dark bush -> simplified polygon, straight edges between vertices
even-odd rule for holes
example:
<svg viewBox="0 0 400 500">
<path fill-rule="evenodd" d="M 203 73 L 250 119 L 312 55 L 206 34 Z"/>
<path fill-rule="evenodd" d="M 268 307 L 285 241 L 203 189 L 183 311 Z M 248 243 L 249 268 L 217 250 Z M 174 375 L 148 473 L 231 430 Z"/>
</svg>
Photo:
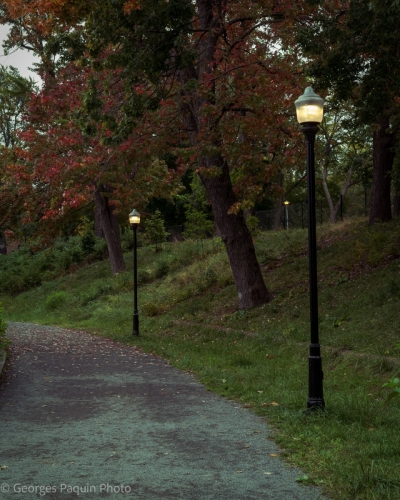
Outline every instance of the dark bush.
<svg viewBox="0 0 400 500">
<path fill-rule="evenodd" d="M 158 280 L 159 279 L 167 275 L 170 269 L 168 262 L 164 261 L 158 262 L 155 270 L 155 276 Z"/>
<path fill-rule="evenodd" d="M 51 280 L 62 275 L 67 272 L 72 264 L 80 264 L 83 262 L 90 262 L 103 259 L 107 256 L 107 249 L 105 241 L 86 232 L 82 237 L 74 236 L 66 240 L 61 238 L 56 239 L 51 247 L 34 252 L 29 246 L 23 246 L 18 250 L 10 254 L 4 255 L 0 255 L 0 276 L 3 293 L 9 293 L 14 295 L 30 289 L 39 285 L 45 281 Z"/>
</svg>

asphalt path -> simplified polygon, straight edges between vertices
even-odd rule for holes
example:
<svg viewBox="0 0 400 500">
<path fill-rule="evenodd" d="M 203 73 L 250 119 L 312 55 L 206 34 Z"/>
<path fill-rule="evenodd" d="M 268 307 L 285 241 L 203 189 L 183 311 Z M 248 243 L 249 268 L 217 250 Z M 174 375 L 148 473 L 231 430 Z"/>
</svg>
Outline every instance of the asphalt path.
<svg viewBox="0 0 400 500">
<path fill-rule="evenodd" d="M 210 393 L 189 374 L 171 367 L 163 360 L 134 348 L 82 332 L 23 323 L 9 323 L 8 335 L 12 341 L 11 362 L 7 364 L 0 385 L 0 498 L 27 500 L 41 498 L 63 500 L 105 498 L 115 499 L 234 500 L 314 500 L 323 498 L 318 489 L 298 483 L 296 479 L 305 473 L 285 465 L 279 458 L 279 450 L 270 439 L 266 422 L 237 404 Z"/>
</svg>

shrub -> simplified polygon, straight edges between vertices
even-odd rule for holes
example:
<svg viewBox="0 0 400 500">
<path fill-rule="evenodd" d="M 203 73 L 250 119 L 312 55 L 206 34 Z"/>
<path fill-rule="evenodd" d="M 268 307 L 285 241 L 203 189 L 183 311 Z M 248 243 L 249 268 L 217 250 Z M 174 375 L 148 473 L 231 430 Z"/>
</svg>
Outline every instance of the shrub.
<svg viewBox="0 0 400 500">
<path fill-rule="evenodd" d="M 133 247 L 133 236 L 132 232 L 133 231 L 128 228 L 124 228 L 121 232 L 120 239 L 121 237 L 121 245 L 124 252 L 132 251 Z"/>
<path fill-rule="evenodd" d="M 89 231 L 84 233 L 81 239 L 81 246 L 83 254 L 87 256 L 93 253 L 95 248 L 96 239 L 93 232 Z"/>
<path fill-rule="evenodd" d="M 208 217 L 206 213 L 202 211 L 198 211 L 191 208 L 187 210 L 186 215 L 185 230 L 182 235 L 187 239 L 193 239 L 197 241 L 201 241 L 203 249 L 203 240 L 211 235 L 214 227 L 214 225 L 212 221 L 208 219 Z"/>
<path fill-rule="evenodd" d="M 139 284 L 143 284 L 148 283 L 152 281 L 152 276 L 150 272 L 147 270 L 142 269 L 138 270 L 138 282 Z"/>
<path fill-rule="evenodd" d="M 207 268 L 204 274 L 204 280 L 207 287 L 211 286 L 217 282 L 217 275 L 213 269 L 214 268 L 208 267 L 210 268 Z"/>
<path fill-rule="evenodd" d="M 155 270 L 155 278 L 159 279 L 167 275 L 170 269 L 169 263 L 165 261 L 158 262 Z"/>
<path fill-rule="evenodd" d="M 125 271 L 126 272 L 117 273 L 113 278 L 113 288 L 118 292 L 124 291 L 128 291 L 132 290 L 133 286 L 133 281 L 132 277 L 130 273 Z"/>
<path fill-rule="evenodd" d="M 57 291 L 49 294 L 46 299 L 45 305 L 47 309 L 55 310 L 63 306 L 65 303 L 68 297 L 68 293 L 61 291 Z"/>
<path fill-rule="evenodd" d="M 106 258 L 108 254 L 107 245 L 105 239 L 101 238 L 96 238 L 94 249 L 92 256 L 96 259 L 100 260 Z"/>
<path fill-rule="evenodd" d="M 259 235 L 260 233 L 260 221 L 256 216 L 252 215 L 247 215 L 246 219 L 246 223 L 253 237 Z"/>
<path fill-rule="evenodd" d="M 392 389 L 387 398 L 387 401 L 390 401 L 392 398 L 400 396 L 400 379 L 397 377 L 393 377 L 386 383 L 381 387 L 386 388 Z"/>
<path fill-rule="evenodd" d="M 18 250 L 10 254 L 1 256 L 0 263 L 0 277 L 2 284 L 2 292 L 14 295 L 40 285 L 45 281 L 51 280 L 60 276 L 70 269 L 73 264 L 77 265 L 84 261 L 100 260 L 106 258 L 108 254 L 105 239 L 97 238 L 94 235 L 87 232 L 82 237 L 78 236 L 74 236 L 67 239 L 59 238 L 54 241 L 52 247 L 34 252 L 29 246 L 23 246 Z"/>
<path fill-rule="evenodd" d="M 106 296 L 115 293 L 116 288 L 118 288 L 118 283 L 116 287 L 112 284 L 108 283 L 98 283 L 92 286 L 94 287 L 88 289 L 87 292 L 80 297 L 80 302 L 82 306 L 84 306 L 102 296 Z"/>
<path fill-rule="evenodd" d="M 143 304 L 142 309 L 143 313 L 147 316 L 149 317 L 153 317 L 159 315 L 160 315 L 166 312 L 167 308 L 164 304 L 158 304 L 154 302 L 150 302 Z"/>
<path fill-rule="evenodd" d="M 158 250 L 158 246 L 160 243 L 160 250 L 161 248 L 161 243 L 165 242 L 169 234 L 165 229 L 164 225 L 164 221 L 161 212 L 157 209 L 154 214 L 150 216 L 146 222 L 146 234 L 149 239 L 151 243 L 156 245 L 156 253 Z"/>
</svg>

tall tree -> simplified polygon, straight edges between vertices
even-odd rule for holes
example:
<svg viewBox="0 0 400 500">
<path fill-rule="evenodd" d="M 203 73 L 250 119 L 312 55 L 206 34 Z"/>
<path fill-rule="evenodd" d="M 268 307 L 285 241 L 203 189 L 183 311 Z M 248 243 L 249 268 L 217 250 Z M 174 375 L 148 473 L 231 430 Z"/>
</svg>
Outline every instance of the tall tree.
<svg viewBox="0 0 400 500">
<path fill-rule="evenodd" d="M 226 248 L 239 297 L 239 308 L 253 307 L 270 301 L 272 297 L 264 283 L 256 257 L 251 234 L 246 224 L 243 212 L 248 202 L 251 206 L 263 186 L 253 182 L 255 172 L 262 169 L 264 181 L 268 182 L 273 172 L 263 159 L 273 151 L 276 136 L 282 137 L 282 128 L 288 118 L 287 108 L 290 96 L 296 86 L 295 71 L 288 69 L 288 56 L 282 57 L 272 49 L 274 35 L 271 29 L 273 6 L 269 1 L 264 4 L 227 2 L 216 0 L 196 0 L 197 17 L 192 45 L 196 52 L 194 63 L 178 71 L 177 78 L 180 85 L 177 96 L 177 101 L 183 128 L 190 141 L 192 157 L 197 163 L 197 171 L 206 190 L 213 209 L 215 222 Z M 237 196 L 247 190 L 245 197 Z"/>
<path fill-rule="evenodd" d="M 132 142 L 132 134 L 146 107 L 153 108 L 158 101 L 158 93 L 145 92 L 143 74 L 149 74 L 157 82 L 157 76 L 174 46 L 177 34 L 174 25 L 181 22 L 181 13 L 190 8 L 190 1 L 181 9 L 179 2 L 147 1 L 142 15 L 140 6 L 134 2 L 111 2 L 107 0 L 91 3 L 79 0 L 57 0 L 24 2 L 6 0 L 0 3 L 0 22 L 12 24 L 11 33 L 4 45 L 8 49 L 16 46 L 34 51 L 42 60 L 37 69 L 45 81 L 44 91 L 40 97 L 58 116 L 58 123 L 52 128 L 49 122 L 50 115 L 40 117 L 50 128 L 40 131 L 40 121 L 36 120 L 36 131 L 30 133 L 38 139 L 37 144 L 31 142 L 30 158 L 19 162 L 15 170 L 20 170 L 23 163 L 31 168 L 31 174 L 42 187 L 42 221 L 56 219 L 65 214 L 68 204 L 73 203 L 76 209 L 87 198 L 88 180 L 66 180 L 76 168 L 66 168 L 71 162 L 71 151 L 76 152 L 97 163 L 98 175 L 94 175 L 92 167 L 91 188 L 96 208 L 96 221 L 100 222 L 99 232 L 106 238 L 113 272 L 125 269 L 119 237 L 119 227 L 116 212 L 121 191 L 136 193 L 136 207 L 152 192 L 158 193 L 160 175 L 172 179 L 164 165 L 155 158 L 149 161 L 149 153 L 142 162 L 135 161 L 126 167 L 129 155 L 132 151 L 127 144 Z M 119 70 L 108 78 L 94 76 L 81 86 L 79 96 L 70 90 L 76 82 L 77 65 L 72 80 L 64 69 L 71 69 L 70 62 L 78 60 L 81 67 L 88 67 L 87 48 L 95 59 L 96 72 L 116 67 L 125 69 L 124 78 Z M 144 39 L 148 45 L 159 38 L 160 28 L 164 31 L 161 44 L 154 46 L 151 66 L 141 50 Z M 147 167 L 147 179 L 151 179 L 146 189 L 132 189 L 132 181 L 142 175 L 138 166 Z M 61 141 L 55 141 L 59 149 L 50 146 L 44 155 L 38 157 L 32 152 L 43 144 L 45 135 L 49 141 L 55 134 Z M 125 167 L 130 172 L 124 172 L 116 183 L 115 163 L 121 161 L 119 171 Z M 104 29 L 104 40 L 97 39 L 97 20 Z M 58 158 L 56 168 L 50 167 L 51 155 Z M 66 151 L 70 134 L 75 134 L 71 148 Z M 61 181 L 58 189 L 52 181 L 58 175 Z M 115 31 L 109 29 L 110 23 L 116 27 L 117 39 L 115 44 Z M 124 42 L 122 51 L 117 48 L 122 36 Z M 63 96 L 58 92 L 63 86 L 67 93 Z M 100 79 L 103 95 L 98 95 Z M 130 110 L 124 114 L 118 114 L 119 109 Z M 61 101 L 65 104 L 58 108 L 56 103 Z M 66 113 L 70 116 L 60 117 L 60 112 Z M 106 59 L 104 53 L 111 46 Z M 75 117 L 71 117 L 71 110 L 75 110 Z M 47 156 L 47 172 L 44 160 Z M 76 166 L 80 162 L 74 158 Z M 131 39 L 132 31 L 136 35 Z M 29 185 L 24 188 L 29 192 Z"/>
<path fill-rule="evenodd" d="M 46 86 L 33 97 L 26 115 L 27 122 L 20 136 L 23 146 L 14 150 L 14 160 L 8 164 L 8 184 L 4 185 L 5 190 L 18 178 L 18 195 L 24 200 L 26 221 L 35 220 L 47 230 L 59 228 L 63 221 L 76 211 L 91 204 L 96 206 L 106 241 L 113 273 L 119 272 L 125 268 L 120 241 L 117 208 L 130 207 L 134 200 L 138 207 L 146 205 L 149 197 L 162 195 L 166 182 L 170 183 L 169 197 L 174 191 L 173 179 L 165 164 L 147 152 L 145 147 L 155 140 L 143 120 L 142 127 L 125 140 L 114 144 L 107 142 L 111 133 L 106 124 L 84 118 L 82 127 L 82 109 L 86 86 L 92 74 L 89 68 L 84 70 L 70 63 L 51 84 Z M 118 86 L 119 80 L 118 74 L 111 70 L 102 72 L 96 89 L 102 92 L 103 104 L 107 112 L 114 115 L 114 126 L 119 126 L 119 117 L 116 109 L 124 94 Z M 114 94 L 106 92 L 111 84 Z"/>
<path fill-rule="evenodd" d="M 34 0 L 23 7 L 34 10 L 33 19 L 38 11 L 42 17 L 41 33 L 52 34 L 45 47 L 47 61 L 52 51 L 62 55 L 61 60 L 84 55 L 86 48 L 97 70 L 119 68 L 124 91 L 124 101 L 120 104 L 121 118 L 117 128 L 113 128 L 113 116 L 101 108 L 94 92 L 88 92 L 84 100 L 88 117 L 106 124 L 111 134 L 110 143 L 122 142 L 129 136 L 146 110 L 153 110 L 162 101 L 159 117 L 176 116 L 169 124 L 180 122 L 178 139 L 175 128 L 175 143 L 184 160 L 196 168 L 212 205 L 215 221 L 226 247 L 238 293 L 240 308 L 253 307 L 270 301 L 273 297 L 266 287 L 256 258 L 252 237 L 246 225 L 243 212 L 254 200 L 262 188 L 255 180 L 262 174 L 264 185 L 273 175 L 273 164 L 265 161 L 275 147 L 277 137 L 285 137 L 283 130 L 293 114 L 292 107 L 293 93 L 298 93 L 298 66 L 290 65 L 296 58 L 295 51 L 278 51 L 273 26 L 283 22 L 275 0 L 237 2 L 232 0 L 169 0 L 143 0 L 139 1 L 105 0 L 91 3 L 75 0 L 67 16 L 68 1 L 48 0 L 45 7 L 38 0 Z M 11 18 L 18 4 L 15 0 L 3 0 L 3 4 L 8 4 Z M 73 29 L 62 29 L 72 17 L 75 23 Z M 190 143 L 184 152 L 181 139 L 184 135 Z M 168 103 L 167 94 L 173 97 Z"/>
<path fill-rule="evenodd" d="M 11 184 L 7 184 L 7 189 L 5 189 L 7 172 L 7 165 L 14 160 L 14 151 L 21 143 L 19 135 L 24 126 L 23 116 L 26 112 L 30 98 L 35 86 L 33 80 L 25 78 L 21 76 L 16 68 L 0 66 L 0 188 L 2 192 L 0 203 L 0 219 L 7 213 L 11 215 L 13 229 L 15 230 L 19 224 L 20 212 L 23 208 L 21 199 L 18 199 L 18 192 L 17 179 Z"/>
<path fill-rule="evenodd" d="M 0 65 L 0 143 L 6 148 L 11 148 L 16 145 L 18 138 L 17 132 L 22 128 L 22 116 L 34 87 L 33 80 L 24 78 L 20 75 L 17 69 L 11 66 L 7 67 Z"/>
<path fill-rule="evenodd" d="M 320 171 L 322 175 L 322 185 L 328 203 L 331 223 L 335 223 L 339 210 L 350 187 L 362 182 L 365 184 L 372 169 L 372 141 L 367 140 L 370 135 L 370 127 L 362 126 L 353 119 L 354 111 L 351 106 L 335 106 L 328 100 L 328 108 L 321 125 L 321 132 L 318 137 L 317 146 L 321 154 L 317 155 L 322 159 L 320 163 Z"/>
<path fill-rule="evenodd" d="M 356 108 L 356 115 L 360 123 L 373 125 L 373 178 L 370 214 L 370 223 L 390 220 L 392 216 L 390 191 L 391 185 L 391 173 L 397 144 L 399 129 L 400 63 L 400 6 L 398 2 L 385 2 L 385 7 L 379 2 L 372 2 L 365 0 L 340 1 L 336 0 L 318 0 L 318 6 L 312 15 L 306 19 L 302 19 L 303 27 L 300 31 L 299 40 L 307 56 L 312 59 L 310 74 L 317 79 L 319 87 L 326 89 L 341 101 L 351 100 Z"/>
</svg>

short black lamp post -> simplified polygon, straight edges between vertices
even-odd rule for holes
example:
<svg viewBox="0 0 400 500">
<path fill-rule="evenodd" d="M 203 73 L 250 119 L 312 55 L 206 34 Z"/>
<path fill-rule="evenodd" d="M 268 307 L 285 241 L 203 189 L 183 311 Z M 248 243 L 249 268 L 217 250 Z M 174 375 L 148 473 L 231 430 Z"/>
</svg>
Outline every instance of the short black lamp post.
<svg viewBox="0 0 400 500">
<path fill-rule="evenodd" d="M 137 299 L 137 228 L 140 222 L 140 215 L 135 208 L 129 215 L 129 219 L 130 225 L 133 231 L 134 238 L 133 255 L 133 261 L 134 283 L 134 301 L 133 324 L 133 335 L 139 336 L 139 321 Z"/>
<path fill-rule="evenodd" d="M 295 101 L 296 110 L 298 122 L 302 125 L 302 131 L 305 135 L 307 151 L 308 216 L 308 241 L 309 263 L 310 303 L 310 318 L 311 338 L 309 362 L 309 392 L 307 404 L 307 408 L 324 408 L 322 359 L 320 353 L 318 325 L 318 296 L 317 273 L 316 228 L 315 191 L 315 178 L 314 149 L 315 137 L 318 130 L 318 125 L 322 122 L 324 99 L 317 95 L 311 87 L 305 89 L 305 93 Z"/>
<path fill-rule="evenodd" d="M 285 209 L 285 217 L 286 215 L 285 219 L 286 223 L 285 226 L 288 231 L 289 227 L 289 223 L 288 214 L 288 209 L 289 201 L 284 201 Z"/>
</svg>

